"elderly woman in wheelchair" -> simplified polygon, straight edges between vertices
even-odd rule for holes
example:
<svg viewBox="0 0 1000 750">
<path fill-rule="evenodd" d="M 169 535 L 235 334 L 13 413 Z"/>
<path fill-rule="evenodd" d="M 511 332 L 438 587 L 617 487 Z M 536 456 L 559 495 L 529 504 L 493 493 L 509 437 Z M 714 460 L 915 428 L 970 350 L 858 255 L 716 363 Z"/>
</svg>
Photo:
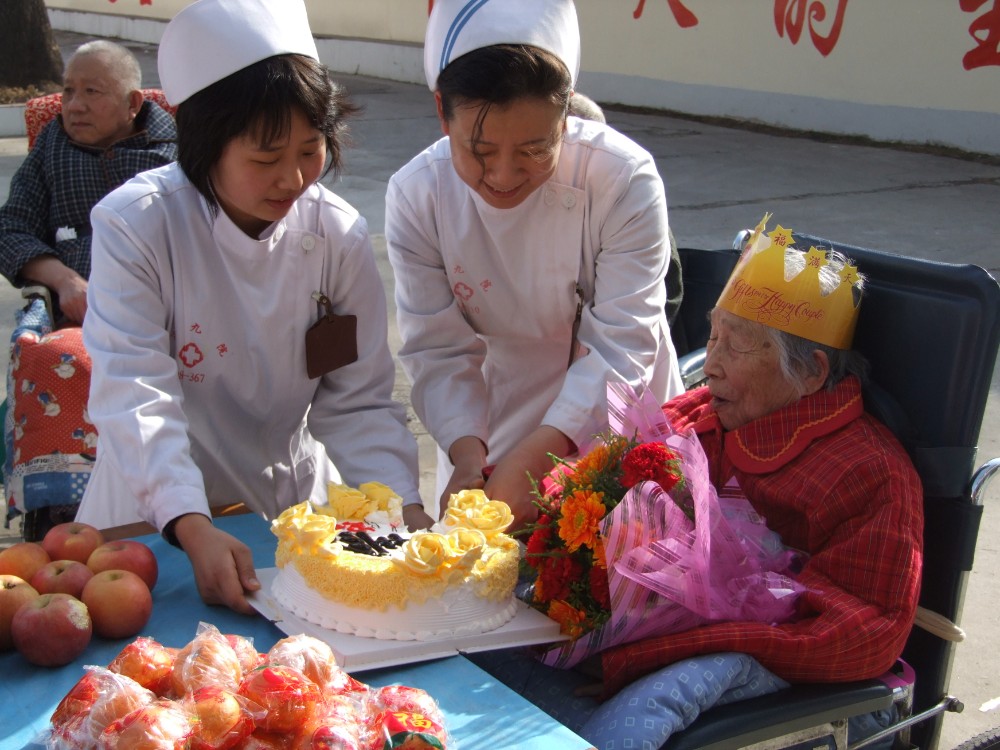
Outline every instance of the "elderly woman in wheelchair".
<svg viewBox="0 0 1000 750">
<path fill-rule="evenodd" d="M 752 505 L 786 546 L 805 552 L 808 558 L 796 579 L 805 587 L 792 620 L 778 624 L 759 622 L 718 622 L 608 648 L 599 655 L 602 704 L 583 698 L 588 676 L 533 665 L 524 654 L 481 657 L 481 664 L 599 747 L 624 746 L 613 742 L 627 738 L 640 746 L 656 747 L 710 706 L 774 690 L 791 682 L 842 682 L 876 677 L 888 671 L 901 654 L 917 610 L 922 564 L 923 498 L 921 482 L 907 454 L 890 430 L 864 411 L 861 388 L 867 363 L 851 346 L 864 279 L 839 253 L 792 249 L 790 233 L 780 227 L 766 235 L 761 222 L 713 310 L 704 371 L 708 384 L 668 401 L 662 410 L 676 429 L 696 433 L 707 455 L 713 484 L 719 489 L 734 477 Z M 703 676 L 721 667 L 722 672 L 705 681 Z"/>
</svg>

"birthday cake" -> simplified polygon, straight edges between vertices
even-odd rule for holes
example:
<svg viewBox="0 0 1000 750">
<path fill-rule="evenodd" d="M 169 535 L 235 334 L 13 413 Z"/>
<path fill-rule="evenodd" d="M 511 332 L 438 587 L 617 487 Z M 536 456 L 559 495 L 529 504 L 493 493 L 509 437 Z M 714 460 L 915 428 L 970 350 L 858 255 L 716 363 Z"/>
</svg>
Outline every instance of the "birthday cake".
<svg viewBox="0 0 1000 750">
<path fill-rule="evenodd" d="M 275 559 L 279 571 L 272 584 L 272 596 L 289 612 L 330 630 L 386 640 L 433 640 L 489 632 L 508 622 L 518 610 L 513 593 L 518 574 L 519 544 L 503 532 L 513 520 L 507 504 L 489 500 L 481 490 L 464 491 L 452 496 L 443 519 L 428 531 L 408 532 L 402 522 L 398 501 L 385 486 L 374 483 L 354 489 L 340 487 L 331 489 L 329 506 L 314 506 L 307 502 L 289 508 L 271 523 L 278 541 Z"/>
</svg>

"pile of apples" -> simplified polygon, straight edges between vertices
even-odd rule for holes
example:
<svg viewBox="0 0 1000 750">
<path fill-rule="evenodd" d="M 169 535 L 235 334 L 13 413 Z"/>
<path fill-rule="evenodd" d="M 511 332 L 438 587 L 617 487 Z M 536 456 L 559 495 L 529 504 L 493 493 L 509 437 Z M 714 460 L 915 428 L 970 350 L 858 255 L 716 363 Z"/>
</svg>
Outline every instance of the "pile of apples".
<svg viewBox="0 0 1000 750">
<path fill-rule="evenodd" d="M 117 639 L 134 636 L 147 624 L 152 611 L 152 590 L 158 578 L 158 565 L 154 554 L 148 546 L 135 540 L 106 541 L 99 530 L 87 524 L 73 521 L 53 526 L 40 542 L 20 542 L 0 551 L 0 652 L 15 648 L 32 664 L 43 666 L 62 666 L 72 661 L 85 651 L 94 634 L 104 638 Z"/>
</svg>

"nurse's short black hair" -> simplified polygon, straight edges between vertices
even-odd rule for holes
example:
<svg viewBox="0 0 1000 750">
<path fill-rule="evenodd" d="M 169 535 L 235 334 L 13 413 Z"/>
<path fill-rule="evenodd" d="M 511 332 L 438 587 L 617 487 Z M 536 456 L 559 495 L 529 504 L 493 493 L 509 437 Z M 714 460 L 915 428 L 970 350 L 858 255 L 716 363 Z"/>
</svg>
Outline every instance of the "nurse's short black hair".
<svg viewBox="0 0 1000 750">
<path fill-rule="evenodd" d="M 451 61 L 440 74 L 437 81 L 437 90 L 441 94 L 443 114 L 446 120 L 451 120 L 456 106 L 482 104 L 486 110 L 491 106 L 504 107 L 522 98 L 535 98 L 550 102 L 566 110 L 572 90 L 572 78 L 564 63 L 555 55 L 545 50 L 528 45 L 498 44 L 473 50 Z"/>
<path fill-rule="evenodd" d="M 342 87 L 331 79 L 325 66 L 308 56 L 285 54 L 264 59 L 230 75 L 197 92 L 180 104 L 176 113 L 178 160 L 186 175 L 214 209 L 219 208 L 210 183 L 211 171 L 232 139 L 248 135 L 262 144 L 271 143 L 285 136 L 290 130 L 293 110 L 299 110 L 324 135 L 329 160 L 324 174 L 340 172 L 347 135 L 346 120 L 358 111 Z"/>
</svg>

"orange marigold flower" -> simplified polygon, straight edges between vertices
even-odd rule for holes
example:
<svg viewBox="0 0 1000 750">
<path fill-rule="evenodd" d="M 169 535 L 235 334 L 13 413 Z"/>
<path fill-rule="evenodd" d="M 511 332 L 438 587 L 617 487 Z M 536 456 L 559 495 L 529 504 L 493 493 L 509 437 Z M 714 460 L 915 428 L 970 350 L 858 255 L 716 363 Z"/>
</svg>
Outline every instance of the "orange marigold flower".
<svg viewBox="0 0 1000 750">
<path fill-rule="evenodd" d="M 586 619 L 585 613 L 560 600 L 556 600 L 551 603 L 547 613 L 549 617 L 560 624 L 560 631 L 574 639 L 582 635 L 584 631 L 583 624 Z"/>
<path fill-rule="evenodd" d="M 597 536 L 593 548 L 594 566 L 606 570 L 607 566 L 603 537 Z"/>
<path fill-rule="evenodd" d="M 578 460 L 574 468 L 574 473 L 579 477 L 591 477 L 605 471 L 611 463 L 612 455 L 608 446 L 604 444 L 599 444 L 584 456 Z"/>
<path fill-rule="evenodd" d="M 603 493 L 579 490 L 564 500 L 562 507 L 562 515 L 559 521 L 559 537 L 564 541 L 569 552 L 574 552 L 581 546 L 594 548 L 598 534 L 598 523 L 604 516 L 606 511 L 603 501 Z"/>
</svg>

